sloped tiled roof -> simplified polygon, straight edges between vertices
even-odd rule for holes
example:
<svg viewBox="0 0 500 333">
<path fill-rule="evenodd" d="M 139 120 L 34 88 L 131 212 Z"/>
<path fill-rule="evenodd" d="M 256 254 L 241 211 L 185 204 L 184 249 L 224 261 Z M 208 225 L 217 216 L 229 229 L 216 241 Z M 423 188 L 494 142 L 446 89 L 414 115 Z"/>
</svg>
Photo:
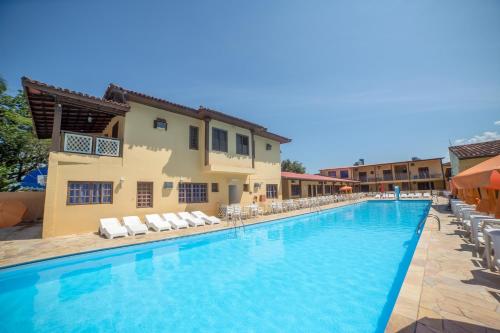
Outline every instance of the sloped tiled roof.
<svg viewBox="0 0 500 333">
<path fill-rule="evenodd" d="M 491 157 L 495 156 L 500 155 L 500 140 L 499 140 L 485 142 L 463 145 L 453 146 L 449 147 L 450 152 L 451 152 L 460 159 L 464 159 L 486 157 Z"/>
<path fill-rule="evenodd" d="M 282 136 L 268 131 L 265 127 L 230 115 L 225 113 L 201 106 L 197 109 L 175 103 L 169 101 L 132 90 L 124 88 L 115 84 L 110 84 L 107 89 L 104 95 L 105 99 L 111 99 L 114 92 L 118 91 L 125 94 L 124 95 L 125 100 L 129 100 L 174 112 L 199 119 L 204 119 L 208 118 L 217 120 L 252 130 L 258 135 L 264 137 L 283 143 L 291 142 L 291 139 Z"/>
<path fill-rule="evenodd" d="M 326 181 L 343 182 L 358 183 L 360 182 L 355 180 L 349 179 L 343 179 L 324 176 L 319 175 L 307 174 L 303 174 L 291 172 L 281 172 L 281 178 L 292 179 L 308 180 L 313 181 Z"/>
</svg>

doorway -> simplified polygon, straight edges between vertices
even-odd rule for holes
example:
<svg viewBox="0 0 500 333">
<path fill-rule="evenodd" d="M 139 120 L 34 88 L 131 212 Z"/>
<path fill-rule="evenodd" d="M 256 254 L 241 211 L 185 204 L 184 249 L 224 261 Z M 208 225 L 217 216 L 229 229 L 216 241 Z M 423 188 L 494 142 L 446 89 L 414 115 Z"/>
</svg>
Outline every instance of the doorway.
<svg viewBox="0 0 500 333">
<path fill-rule="evenodd" d="M 237 185 L 228 185 L 228 192 L 229 200 L 228 200 L 230 205 L 240 203 L 240 201 L 238 198 L 238 196 Z"/>
</svg>

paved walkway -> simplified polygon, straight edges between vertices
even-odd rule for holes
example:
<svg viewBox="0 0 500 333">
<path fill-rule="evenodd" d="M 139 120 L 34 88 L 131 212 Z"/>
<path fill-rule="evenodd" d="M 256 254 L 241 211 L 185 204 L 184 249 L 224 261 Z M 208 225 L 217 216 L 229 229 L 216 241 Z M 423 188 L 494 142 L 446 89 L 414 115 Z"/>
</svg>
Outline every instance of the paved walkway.
<svg viewBox="0 0 500 333">
<path fill-rule="evenodd" d="M 500 274 L 492 272 L 486 268 L 483 260 L 472 256 L 472 247 L 457 226 L 446 207 L 444 199 L 440 199 L 440 205 L 435 205 L 430 212 L 439 216 L 441 220 L 441 231 L 438 231 L 434 220 L 429 218 L 424 229 L 389 323 L 385 332 L 415 332 L 419 333 L 442 332 L 458 333 L 463 332 L 479 332 L 483 333 L 500 332 Z"/>
<path fill-rule="evenodd" d="M 235 227 L 232 222 L 224 221 L 217 225 L 208 225 L 192 228 L 159 232 L 150 232 L 145 235 L 140 235 L 128 237 L 122 237 L 114 239 L 107 239 L 100 236 L 96 233 L 91 233 L 41 239 L 41 225 L 21 226 L 12 228 L 0 229 L 0 267 L 65 255 L 116 247 L 133 244 L 136 244 L 173 238 L 231 228 Z M 310 213 L 312 209 L 303 209 L 295 211 L 258 217 L 253 219 L 243 220 L 244 225 L 248 225 L 270 221 L 292 216 Z M 321 206 L 321 209 L 326 209 L 343 206 L 354 203 L 354 201 L 348 201 Z M 357 200 L 360 202 L 367 199 Z"/>
</svg>

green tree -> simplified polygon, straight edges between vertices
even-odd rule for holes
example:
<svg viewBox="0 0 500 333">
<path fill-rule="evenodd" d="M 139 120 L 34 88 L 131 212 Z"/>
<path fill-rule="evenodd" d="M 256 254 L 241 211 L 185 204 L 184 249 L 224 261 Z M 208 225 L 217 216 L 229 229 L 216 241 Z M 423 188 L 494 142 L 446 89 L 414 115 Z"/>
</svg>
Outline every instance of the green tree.
<svg viewBox="0 0 500 333">
<path fill-rule="evenodd" d="M 21 90 L 14 96 L 11 96 L 6 93 L 7 87 L 4 80 L 0 77 L 0 191 L 14 191 L 19 189 L 22 178 L 31 171 L 47 163 L 49 147 L 50 142 L 47 140 L 38 140 L 33 133 L 32 120 L 28 108 L 25 96 Z"/>
<path fill-rule="evenodd" d="M 298 161 L 291 161 L 290 159 L 286 159 L 281 162 L 281 170 L 284 171 L 297 173 L 304 174 L 306 171 L 306 169 L 302 163 Z"/>
</svg>

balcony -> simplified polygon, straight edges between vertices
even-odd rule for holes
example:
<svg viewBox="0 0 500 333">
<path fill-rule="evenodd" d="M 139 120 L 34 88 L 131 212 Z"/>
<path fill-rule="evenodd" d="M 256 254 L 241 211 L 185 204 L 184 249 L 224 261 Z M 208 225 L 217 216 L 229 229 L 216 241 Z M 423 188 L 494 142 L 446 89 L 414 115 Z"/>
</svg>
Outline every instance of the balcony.
<svg viewBox="0 0 500 333">
<path fill-rule="evenodd" d="M 413 175 L 412 174 L 411 179 L 414 180 L 431 179 L 440 179 L 442 178 L 442 174 L 437 174 L 421 173 L 423 174 Z"/>
<path fill-rule="evenodd" d="M 408 173 L 396 173 L 395 176 L 395 180 L 408 180 L 409 178 L 409 177 Z"/>
<path fill-rule="evenodd" d="M 121 155 L 121 141 L 118 139 L 94 135 L 71 132 L 65 131 L 61 131 L 62 139 L 62 144 L 61 151 L 65 152 L 82 154 L 103 156 L 120 157 Z"/>
</svg>

